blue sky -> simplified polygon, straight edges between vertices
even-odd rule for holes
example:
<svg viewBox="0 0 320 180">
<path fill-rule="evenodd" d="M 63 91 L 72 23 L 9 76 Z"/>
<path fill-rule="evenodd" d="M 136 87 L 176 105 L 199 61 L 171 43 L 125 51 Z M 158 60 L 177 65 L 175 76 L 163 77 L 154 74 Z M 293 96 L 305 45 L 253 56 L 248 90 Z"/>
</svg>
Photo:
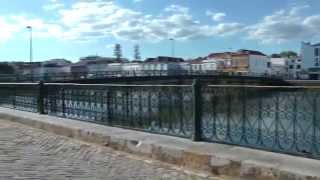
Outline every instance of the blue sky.
<svg viewBox="0 0 320 180">
<path fill-rule="evenodd" d="M 80 57 L 90 55 L 112 56 L 113 44 L 118 43 L 122 44 L 124 57 L 132 58 L 134 44 L 140 44 L 142 58 L 171 54 L 171 45 L 169 39 L 174 37 L 176 44 L 176 56 L 191 58 L 199 56 L 205 56 L 212 52 L 235 50 L 242 48 L 259 50 L 268 54 L 275 53 L 285 50 L 292 50 L 299 51 L 301 41 L 307 41 L 316 42 L 320 41 L 320 0 L 247 0 L 243 1 L 235 0 L 108 0 L 31 0 L 27 1 L 17 0 L 5 0 L 2 4 L 0 10 L 0 61 L 28 61 L 28 32 L 25 27 L 29 25 L 33 26 L 34 34 L 34 59 L 40 61 L 52 58 L 65 58 L 75 61 Z"/>
</svg>

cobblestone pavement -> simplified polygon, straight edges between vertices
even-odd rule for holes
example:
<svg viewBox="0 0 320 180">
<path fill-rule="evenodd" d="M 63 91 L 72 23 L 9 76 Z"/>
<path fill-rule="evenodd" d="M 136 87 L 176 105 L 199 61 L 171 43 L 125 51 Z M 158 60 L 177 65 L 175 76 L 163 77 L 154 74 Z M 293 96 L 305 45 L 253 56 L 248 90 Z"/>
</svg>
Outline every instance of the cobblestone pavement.
<svg viewBox="0 0 320 180">
<path fill-rule="evenodd" d="M 33 179 L 48 180 L 89 180 L 112 179 L 116 180 L 135 179 L 179 179 L 183 180 L 192 179 L 208 179 L 209 177 L 202 176 L 182 171 L 182 170 L 166 164 L 155 161 L 140 159 L 134 156 L 124 153 L 114 151 L 110 149 L 89 144 L 59 136 L 18 124 L 6 121 L 0 120 L 0 180 L 28 180 Z"/>
</svg>

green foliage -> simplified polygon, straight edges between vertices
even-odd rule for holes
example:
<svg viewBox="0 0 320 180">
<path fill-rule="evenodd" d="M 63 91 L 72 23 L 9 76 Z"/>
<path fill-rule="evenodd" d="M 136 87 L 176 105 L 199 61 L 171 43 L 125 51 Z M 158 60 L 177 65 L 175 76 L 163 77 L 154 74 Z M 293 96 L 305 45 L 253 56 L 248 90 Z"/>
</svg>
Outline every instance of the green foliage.
<svg viewBox="0 0 320 180">
<path fill-rule="evenodd" d="M 288 58 L 293 57 L 297 57 L 298 55 L 296 52 L 292 51 L 284 51 L 280 53 L 280 56 L 283 57 L 287 57 Z"/>
<path fill-rule="evenodd" d="M 141 60 L 140 48 L 139 45 L 135 45 L 134 48 L 134 60 Z"/>
<path fill-rule="evenodd" d="M 116 60 L 121 60 L 122 56 L 122 49 L 120 44 L 115 44 L 114 51 L 114 56 L 118 59 Z"/>
<path fill-rule="evenodd" d="M 281 58 L 281 55 L 279 54 L 273 54 L 272 53 L 271 58 Z"/>
</svg>

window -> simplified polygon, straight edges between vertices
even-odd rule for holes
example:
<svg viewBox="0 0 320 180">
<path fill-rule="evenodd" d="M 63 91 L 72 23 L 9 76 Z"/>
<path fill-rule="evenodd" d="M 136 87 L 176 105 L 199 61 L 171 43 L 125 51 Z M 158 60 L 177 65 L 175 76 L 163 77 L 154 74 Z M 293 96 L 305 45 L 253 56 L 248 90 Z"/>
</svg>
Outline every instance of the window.
<svg viewBox="0 0 320 180">
<path fill-rule="evenodd" d="M 319 50 L 320 48 L 315 48 L 314 50 L 314 54 L 315 56 L 319 56 Z"/>
<path fill-rule="evenodd" d="M 296 67 L 297 69 L 301 69 L 301 65 L 297 65 Z"/>
<path fill-rule="evenodd" d="M 315 66 L 319 66 L 319 58 L 315 58 Z"/>
<path fill-rule="evenodd" d="M 291 65 L 290 64 L 289 69 L 293 69 L 293 65 Z"/>
<path fill-rule="evenodd" d="M 267 67 L 270 68 L 271 66 L 271 62 L 267 62 Z"/>
</svg>

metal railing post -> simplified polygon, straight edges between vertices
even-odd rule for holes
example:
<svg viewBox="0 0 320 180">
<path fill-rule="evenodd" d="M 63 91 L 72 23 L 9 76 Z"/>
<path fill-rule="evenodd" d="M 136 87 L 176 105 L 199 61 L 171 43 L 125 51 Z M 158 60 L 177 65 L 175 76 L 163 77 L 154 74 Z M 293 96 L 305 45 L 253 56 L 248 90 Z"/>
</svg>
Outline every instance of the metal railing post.
<svg viewBox="0 0 320 180">
<path fill-rule="evenodd" d="M 112 104 L 111 99 L 112 101 L 111 97 L 112 99 L 111 95 L 112 96 L 111 92 L 111 88 L 110 87 L 107 91 L 107 112 L 108 124 L 111 125 L 113 124 L 112 113 Z"/>
<path fill-rule="evenodd" d="M 61 88 L 61 96 L 62 110 L 62 116 L 65 117 L 66 117 L 66 113 L 65 100 L 65 89 L 63 88 Z"/>
<path fill-rule="evenodd" d="M 16 92 L 16 88 L 17 88 L 15 84 L 13 87 L 12 94 L 13 92 L 12 102 L 12 106 L 14 110 L 16 107 L 16 97 L 17 93 Z"/>
<path fill-rule="evenodd" d="M 44 84 L 41 80 L 38 84 L 38 93 L 37 106 L 38 108 L 37 109 L 39 114 L 44 114 L 44 101 L 45 91 Z"/>
<path fill-rule="evenodd" d="M 202 105 L 201 84 L 199 80 L 197 79 L 196 78 L 193 82 L 193 133 L 192 140 L 195 141 L 200 141 L 201 139 L 201 130 L 202 112 Z"/>
</svg>

